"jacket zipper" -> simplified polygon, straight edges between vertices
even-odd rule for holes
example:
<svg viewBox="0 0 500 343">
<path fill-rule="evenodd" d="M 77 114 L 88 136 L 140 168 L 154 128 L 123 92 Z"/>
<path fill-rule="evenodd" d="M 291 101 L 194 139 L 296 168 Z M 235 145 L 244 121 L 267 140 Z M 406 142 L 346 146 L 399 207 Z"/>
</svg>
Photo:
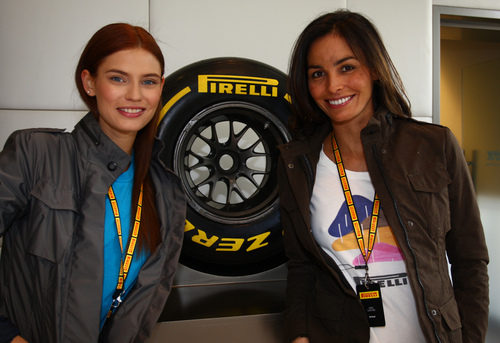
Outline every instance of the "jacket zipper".
<svg viewBox="0 0 500 343">
<path fill-rule="evenodd" d="M 431 315 L 430 315 L 426 300 L 425 291 L 420 277 L 419 270 L 415 254 L 410 242 L 406 226 L 403 221 L 399 210 L 397 202 L 387 181 L 385 175 L 384 170 L 375 145 L 373 143 L 372 148 L 373 154 L 383 180 L 386 187 L 392 200 L 395 211 L 399 222 L 403 230 L 403 231 L 407 245 L 410 251 L 415 265 L 415 269 L 418 283 L 422 291 L 422 295 L 427 317 L 431 321 L 435 337 L 437 342 L 441 343 L 441 340 L 438 334 L 435 323 Z"/>
<path fill-rule="evenodd" d="M 313 188 L 314 177 L 313 173 L 313 169 L 310 161 L 306 155 L 302 155 L 304 162 L 304 163 L 306 170 L 306 175 L 307 185 L 310 192 L 310 194 L 312 194 Z"/>
</svg>

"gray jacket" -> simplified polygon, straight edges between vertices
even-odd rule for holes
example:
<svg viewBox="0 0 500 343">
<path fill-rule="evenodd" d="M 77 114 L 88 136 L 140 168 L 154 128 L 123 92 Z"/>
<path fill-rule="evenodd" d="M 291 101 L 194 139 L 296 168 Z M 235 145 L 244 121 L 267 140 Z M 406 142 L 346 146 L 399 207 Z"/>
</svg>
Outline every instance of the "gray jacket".
<svg viewBox="0 0 500 343">
<path fill-rule="evenodd" d="M 88 113 L 77 125 L 73 133 L 66 133 L 61 130 L 45 129 L 22 130 L 12 134 L 0 155 L 0 235 L 4 239 L 0 264 L 0 315 L 8 318 L 30 342 L 97 342 L 99 337 L 99 320 L 103 278 L 103 228 L 106 196 L 108 188 L 127 167 L 131 157 L 117 147 L 101 130 L 96 119 Z M 138 276 L 137 282 L 107 327 L 106 342 L 143 342 L 149 334 L 162 310 L 170 290 L 181 249 L 185 216 L 185 199 L 178 178 L 154 157 L 150 170 L 156 193 L 156 202 L 161 224 L 162 245 L 147 259 Z"/>
</svg>

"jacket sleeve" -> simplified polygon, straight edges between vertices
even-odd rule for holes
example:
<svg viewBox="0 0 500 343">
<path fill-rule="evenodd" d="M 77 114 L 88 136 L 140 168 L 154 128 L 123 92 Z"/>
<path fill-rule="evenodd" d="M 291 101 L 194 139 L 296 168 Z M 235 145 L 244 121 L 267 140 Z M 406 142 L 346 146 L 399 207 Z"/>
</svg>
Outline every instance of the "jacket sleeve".
<svg viewBox="0 0 500 343">
<path fill-rule="evenodd" d="M 296 338 L 302 336 L 308 337 L 308 324 L 307 326 L 309 306 L 308 302 L 314 286 L 314 275 L 313 264 L 304 248 L 300 238 L 301 230 L 307 232 L 308 229 L 301 224 L 302 220 L 297 220 L 298 209 L 291 191 L 291 187 L 285 169 L 284 163 L 281 158 L 278 165 L 278 172 L 281 222 L 284 232 L 284 242 L 286 254 L 289 260 L 288 265 L 285 320 L 286 334 L 287 340 L 291 341 Z"/>
<path fill-rule="evenodd" d="M 10 227 L 13 221 L 22 215 L 27 206 L 29 194 L 29 182 L 25 172 L 29 170 L 28 161 L 30 157 L 25 148 L 25 144 L 22 144 L 24 134 L 18 131 L 12 134 L 8 139 L 2 152 L 0 152 L 0 237 L 4 235 Z"/>
<path fill-rule="evenodd" d="M 21 143 L 22 135 L 19 131 L 12 134 L 8 139 L 3 150 L 0 153 L 0 237 L 4 236 L 7 232 L 16 218 L 21 217 L 28 203 L 29 190 L 24 173 L 27 169 L 27 154 Z M 20 333 L 15 326 L 9 319 L 2 295 L 0 299 L 0 338 L 12 338 Z"/>
<path fill-rule="evenodd" d="M 447 252 L 450 264 L 454 290 L 462 322 L 463 343 L 484 342 L 487 328 L 488 318 L 489 292 L 487 266 L 489 259 L 473 183 L 462 151 L 452 133 L 447 128 L 446 135 L 446 149 L 448 169 L 451 179 L 449 187 L 451 229 L 448 233 L 446 239 Z"/>
</svg>

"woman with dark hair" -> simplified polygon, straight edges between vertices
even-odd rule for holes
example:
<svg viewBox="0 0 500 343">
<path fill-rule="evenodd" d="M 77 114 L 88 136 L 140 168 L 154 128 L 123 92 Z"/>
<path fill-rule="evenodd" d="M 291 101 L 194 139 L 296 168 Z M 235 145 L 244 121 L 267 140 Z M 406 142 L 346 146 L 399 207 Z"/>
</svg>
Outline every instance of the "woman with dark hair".
<svg viewBox="0 0 500 343">
<path fill-rule="evenodd" d="M 289 258 L 286 321 L 288 340 L 295 342 L 484 342 L 488 313 L 488 255 L 473 186 L 461 149 L 448 128 L 412 120 L 409 103 L 399 76 L 375 27 L 362 15 L 344 10 L 320 16 L 307 26 L 297 40 L 291 59 L 289 83 L 293 112 L 290 124 L 295 139 L 280 147 L 279 177 L 281 213 L 286 251 Z"/>
<path fill-rule="evenodd" d="M 164 58 L 154 38 L 143 28 L 122 23 L 106 25 L 95 33 L 84 49 L 75 72 L 75 81 L 80 94 L 90 110 L 70 134 L 56 129 L 34 129 L 17 131 L 10 136 L 0 156 L 0 233 L 4 240 L 0 265 L 0 342 L 143 342 L 149 335 L 161 312 L 170 291 L 182 244 L 185 213 L 185 199 L 178 178 L 157 159 L 161 143 L 155 136 L 163 84 Z"/>
</svg>

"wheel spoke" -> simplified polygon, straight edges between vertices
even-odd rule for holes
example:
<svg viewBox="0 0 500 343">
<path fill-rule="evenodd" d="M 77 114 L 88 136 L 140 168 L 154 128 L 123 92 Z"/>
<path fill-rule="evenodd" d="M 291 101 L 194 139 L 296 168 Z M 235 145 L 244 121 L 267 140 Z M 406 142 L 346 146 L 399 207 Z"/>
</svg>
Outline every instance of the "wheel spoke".
<svg viewBox="0 0 500 343">
<path fill-rule="evenodd" d="M 177 143 L 179 150 L 178 159 L 183 169 L 177 171 L 186 185 L 188 196 L 193 207 L 202 213 L 214 215 L 222 221 L 254 215 L 274 204 L 276 197 L 276 180 L 272 170 L 275 165 L 275 146 L 284 142 L 279 133 L 281 129 L 276 128 L 276 120 L 269 120 L 273 114 L 256 111 L 252 112 L 241 108 L 236 109 L 225 107 L 220 112 L 216 109 L 190 121 L 190 125 L 183 134 Z"/>
</svg>

